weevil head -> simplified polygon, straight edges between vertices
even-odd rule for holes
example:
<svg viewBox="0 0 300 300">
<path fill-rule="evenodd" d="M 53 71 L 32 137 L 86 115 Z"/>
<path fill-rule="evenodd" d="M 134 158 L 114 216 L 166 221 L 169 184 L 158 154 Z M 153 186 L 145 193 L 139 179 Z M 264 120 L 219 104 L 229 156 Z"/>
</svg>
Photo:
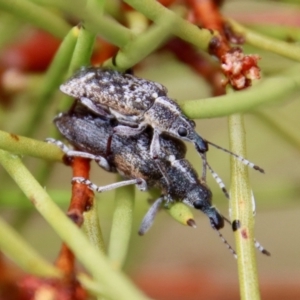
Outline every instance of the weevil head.
<svg viewBox="0 0 300 300">
<path fill-rule="evenodd" d="M 96 74 L 96 68 L 88 67 L 83 67 L 80 69 L 71 77 L 64 83 L 60 86 L 60 90 L 64 93 L 70 96 L 77 98 L 85 97 L 86 95 L 86 87 L 91 85 L 95 80 Z"/>
<path fill-rule="evenodd" d="M 194 121 L 190 120 L 183 115 L 176 117 L 176 119 L 172 124 L 171 128 L 170 129 L 171 133 L 181 139 L 191 142 L 195 145 L 196 150 L 201 153 L 204 153 L 208 151 L 208 145 L 206 141 L 200 136 L 199 136 L 195 130 L 195 125 Z"/>
<path fill-rule="evenodd" d="M 224 227 L 224 219 L 223 217 L 213 205 L 212 207 L 212 193 L 205 185 L 199 184 L 196 186 L 187 193 L 187 196 L 184 202 L 189 205 L 194 207 L 196 209 L 200 210 L 205 214 L 207 215 L 210 220 L 211 225 L 213 228 L 218 230 Z"/>
<path fill-rule="evenodd" d="M 144 120 L 153 128 L 161 132 L 164 132 L 182 140 L 185 140 L 194 143 L 198 151 L 202 153 L 206 152 L 208 149 L 207 142 L 196 133 L 195 128 L 195 122 L 189 119 L 184 115 L 179 106 L 175 101 L 165 96 L 157 98 L 151 108 L 144 113 Z"/>
</svg>

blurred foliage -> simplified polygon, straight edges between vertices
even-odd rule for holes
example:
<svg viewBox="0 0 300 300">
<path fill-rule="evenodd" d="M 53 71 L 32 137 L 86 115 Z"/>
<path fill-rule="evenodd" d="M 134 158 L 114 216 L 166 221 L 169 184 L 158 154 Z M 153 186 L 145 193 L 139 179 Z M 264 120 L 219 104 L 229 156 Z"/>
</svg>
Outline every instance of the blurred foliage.
<svg viewBox="0 0 300 300">
<path fill-rule="evenodd" d="M 200 115 L 204 115 L 211 99 L 211 86 L 188 66 L 179 61 L 161 45 L 171 36 L 176 23 L 163 22 L 156 27 L 140 14 L 134 16 L 117 1 L 89 1 L 86 9 L 83 1 L 35 0 L 0 0 L 0 129 L 40 140 L 50 136 L 58 137 L 51 120 L 58 112 L 66 110 L 72 101 L 58 92 L 58 85 L 81 65 L 88 64 L 91 54 L 93 64 L 105 61 L 107 65 L 112 65 L 111 57 L 121 48 L 120 63 L 136 65 L 135 74 L 161 83 L 168 88 L 170 97 L 185 105 L 190 105 L 188 100 L 205 99 Z M 283 277 L 281 284 L 284 291 L 284 283 L 291 283 L 289 291 L 295 288 L 287 275 L 299 276 L 300 265 L 297 250 L 300 246 L 298 230 L 299 220 L 300 173 L 298 165 L 300 154 L 300 134 L 299 127 L 300 95 L 299 60 L 250 43 L 243 46 L 245 52 L 258 54 L 261 58 L 259 64 L 262 71 L 262 80 L 277 79 L 259 93 L 255 83 L 249 98 L 263 96 L 261 104 L 245 112 L 248 158 L 265 169 L 265 176 L 250 170 L 251 184 L 256 201 L 256 235 L 274 255 L 272 259 L 258 258 L 261 274 L 264 299 L 278 299 L 264 294 L 264 284 Z M 160 213 L 152 230 L 142 239 L 137 236 L 138 226 L 148 206 L 147 202 L 148 194 L 136 192 L 132 232 L 125 269 L 132 272 L 139 272 L 159 266 L 178 273 L 191 267 L 207 271 L 217 285 L 220 278 L 229 283 L 236 280 L 235 263 L 212 233 L 207 220 L 200 216 L 194 216 L 198 226 L 197 232 L 177 224 L 165 213 Z M 226 17 L 234 19 L 259 34 L 288 44 L 299 51 L 300 31 L 300 10 L 299 1 L 225 1 L 222 11 Z M 0 197 L 1 215 L 36 249 L 46 257 L 53 260 L 57 255 L 60 243 L 56 235 L 40 217 L 4 170 L 0 168 Z M 37 158 L 24 157 L 23 161 L 34 176 L 45 188 L 55 202 L 65 210 L 68 204 L 71 192 L 69 169 L 61 164 L 54 165 Z M 223 118 L 214 116 L 216 109 L 208 119 L 197 120 L 197 131 L 208 140 L 228 148 L 227 120 Z M 113 207 L 114 192 L 108 192 L 100 196 L 98 208 L 101 226 L 106 244 L 108 243 Z M 228 154 L 211 149 L 208 154 L 209 161 L 228 187 L 230 180 Z M 214 203 L 226 214 L 228 204 L 224 196 L 210 177 L 208 183 L 214 195 Z M 104 173 L 93 163 L 91 177 L 96 182 L 103 185 L 116 181 L 115 175 Z M 188 145 L 188 158 L 199 172 L 201 163 L 193 147 Z M 178 17 L 185 14 L 185 7 L 177 3 L 173 9 Z M 9 144 L 0 135 L 0 144 L 6 144 L 8 150 Z M 146 289 L 154 288 L 139 282 Z M 237 284 L 231 284 L 232 289 L 237 290 Z M 133 28 L 126 28 L 125 23 L 131 24 Z M 141 34 L 144 28 L 152 29 Z M 227 230 L 224 235 L 230 236 L 231 232 Z M 107 56 L 99 58 L 105 52 Z M 136 44 L 128 44 L 132 40 Z"/>
</svg>

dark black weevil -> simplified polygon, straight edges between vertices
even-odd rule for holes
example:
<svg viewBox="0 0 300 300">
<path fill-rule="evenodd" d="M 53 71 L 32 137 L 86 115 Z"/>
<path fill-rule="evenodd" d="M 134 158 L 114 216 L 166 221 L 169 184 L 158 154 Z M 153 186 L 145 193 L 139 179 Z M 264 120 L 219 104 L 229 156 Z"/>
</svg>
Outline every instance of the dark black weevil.
<svg viewBox="0 0 300 300">
<path fill-rule="evenodd" d="M 69 113 L 65 114 L 61 114 L 55 118 L 54 122 L 60 132 L 72 145 L 83 152 L 75 151 L 66 152 L 67 155 L 88 157 L 97 161 L 101 161 L 100 166 L 110 171 L 117 171 L 123 176 L 128 179 L 135 179 L 145 181 L 147 188 L 158 187 L 162 192 L 162 197 L 164 201 L 174 201 L 178 200 L 182 201 L 188 205 L 202 211 L 209 217 L 212 227 L 217 230 L 224 226 L 224 218 L 211 203 L 212 195 L 208 187 L 199 180 L 196 172 L 188 161 L 184 158 L 186 151 L 186 147 L 182 142 L 167 135 L 160 135 L 160 141 L 162 157 L 159 163 L 167 177 L 167 181 L 151 156 L 149 152 L 152 136 L 152 129 L 150 128 L 135 136 L 124 136 L 114 135 L 114 129 L 109 120 L 95 115 L 79 105 Z M 76 178 L 81 182 L 88 184 L 91 189 L 102 191 L 103 189 L 96 186 L 84 179 Z M 111 139 L 108 154 L 108 140 Z M 111 189 L 108 187 L 104 187 L 104 190 Z M 115 188 L 115 183 L 110 187 Z M 138 181 L 134 183 L 139 183 L 142 181 Z"/>
</svg>

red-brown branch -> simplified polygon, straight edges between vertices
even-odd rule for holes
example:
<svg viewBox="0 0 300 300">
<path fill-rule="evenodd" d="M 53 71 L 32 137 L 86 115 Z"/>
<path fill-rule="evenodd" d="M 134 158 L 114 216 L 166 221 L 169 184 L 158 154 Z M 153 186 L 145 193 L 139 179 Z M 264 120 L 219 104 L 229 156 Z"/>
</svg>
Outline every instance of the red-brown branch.
<svg viewBox="0 0 300 300">
<path fill-rule="evenodd" d="M 199 53 L 193 46 L 186 42 L 178 38 L 174 38 L 166 44 L 164 48 L 165 48 L 172 52 L 176 57 L 180 61 L 187 65 L 199 75 L 203 77 L 208 83 L 212 88 L 212 94 L 215 96 L 223 95 L 225 91 L 224 86 L 221 84 L 222 74 L 220 67 L 208 60 Z"/>
<path fill-rule="evenodd" d="M 240 47 L 231 47 L 230 43 L 242 44 L 244 40 L 242 36 L 236 35 L 228 24 L 224 21 L 216 3 L 212 0 L 186 0 L 186 3 L 190 6 L 191 10 L 190 16 L 192 16 L 191 20 L 196 24 L 206 28 L 215 30 L 219 32 L 219 36 L 212 37 L 209 47 L 209 52 L 218 58 L 221 64 L 221 68 L 227 79 L 224 83 L 230 83 L 233 88 L 238 90 L 243 89 L 251 85 L 252 80 L 260 78 L 260 70 L 257 64 L 259 57 L 256 55 L 245 55 Z"/>
</svg>

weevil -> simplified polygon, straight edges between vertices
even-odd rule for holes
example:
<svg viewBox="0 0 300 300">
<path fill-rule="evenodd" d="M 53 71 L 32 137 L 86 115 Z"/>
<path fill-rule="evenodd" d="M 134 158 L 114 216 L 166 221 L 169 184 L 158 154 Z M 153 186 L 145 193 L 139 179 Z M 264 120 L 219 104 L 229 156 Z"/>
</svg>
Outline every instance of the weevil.
<svg viewBox="0 0 300 300">
<path fill-rule="evenodd" d="M 160 189 L 162 193 L 160 198 L 156 200 L 146 215 L 143 222 L 140 230 L 140 234 L 144 234 L 152 224 L 155 215 L 162 203 L 166 202 L 179 200 L 192 207 L 200 210 L 208 216 L 212 229 L 218 230 L 224 227 L 224 218 L 212 204 L 212 193 L 205 183 L 198 179 L 198 175 L 189 162 L 185 159 L 186 147 L 182 142 L 167 135 L 160 135 L 161 152 L 163 153 L 162 166 L 168 180 L 166 180 L 156 162 L 152 158 L 149 152 L 153 131 L 151 127 L 136 136 L 125 136 L 113 135 L 114 131 L 110 121 L 88 112 L 81 105 L 77 106 L 69 113 L 65 114 L 61 114 L 55 118 L 54 123 L 60 132 L 74 147 L 81 151 L 69 151 L 65 149 L 66 154 L 72 156 L 80 156 L 89 158 L 99 162 L 100 166 L 111 172 L 117 171 L 124 177 L 128 179 L 128 184 L 136 183 L 138 185 L 143 182 L 145 189 L 156 187 Z M 83 178 L 73 178 L 73 180 L 86 184 L 92 189 L 96 191 L 101 191 L 116 188 L 116 184 L 103 187 L 98 187 L 89 181 Z M 112 135 L 112 137 L 108 148 L 108 141 Z"/>
<path fill-rule="evenodd" d="M 236 258 L 236 254 L 233 249 L 223 237 L 219 231 L 224 225 L 224 221 L 229 222 L 212 204 L 212 193 L 204 181 L 198 179 L 198 175 L 189 162 L 184 158 L 186 153 L 186 147 L 182 142 L 167 135 L 161 135 L 160 138 L 163 154 L 163 170 L 167 175 L 167 180 L 162 174 L 161 170 L 149 154 L 149 149 L 153 132 L 150 127 L 138 136 L 122 136 L 114 135 L 113 124 L 108 120 L 95 115 L 84 107 L 80 105 L 76 105 L 68 113 L 57 116 L 54 121 L 61 134 L 75 147 L 81 151 L 71 151 L 63 147 L 67 155 L 85 157 L 97 161 L 101 167 L 108 171 L 115 172 L 117 171 L 128 180 L 116 183 L 103 187 L 99 187 L 84 178 L 74 178 L 72 179 L 87 185 L 92 189 L 99 192 L 112 189 L 129 184 L 136 184 L 139 189 L 143 191 L 152 187 L 157 187 L 162 190 L 162 195 L 152 205 L 143 219 L 139 232 L 142 235 L 150 228 L 153 223 L 155 215 L 163 203 L 179 200 L 192 207 L 200 210 L 208 216 L 212 227 Z M 264 248 L 255 240 L 255 244 L 262 253 L 265 253 Z"/>
<path fill-rule="evenodd" d="M 151 126 L 153 130 L 152 142 L 150 148 L 150 153 L 152 158 L 156 158 L 160 157 L 160 150 L 159 137 L 162 133 L 166 133 L 174 137 L 194 143 L 196 148 L 199 153 L 205 153 L 208 149 L 206 141 L 196 133 L 194 121 L 190 120 L 185 116 L 176 102 L 167 96 L 167 89 L 162 85 L 156 82 L 136 77 L 130 74 L 122 73 L 114 70 L 92 67 L 89 67 L 81 69 L 63 84 L 60 86 L 60 90 L 66 94 L 75 98 L 95 113 L 108 118 L 116 117 L 119 123 L 114 129 L 115 133 L 126 136 L 133 135 L 137 135 L 144 131 L 147 126 Z"/>
<path fill-rule="evenodd" d="M 167 134 L 179 139 L 192 142 L 203 160 L 203 172 L 202 177 L 205 178 L 206 174 L 206 167 L 208 167 L 214 177 L 228 198 L 229 196 L 220 178 L 207 163 L 206 158 L 206 154 L 209 144 L 232 155 L 246 165 L 259 171 L 264 173 L 264 170 L 244 158 L 205 139 L 198 135 L 195 129 L 195 123 L 186 117 L 176 102 L 167 96 L 167 89 L 162 85 L 156 82 L 136 77 L 130 74 L 122 73 L 114 70 L 92 67 L 84 67 L 77 72 L 59 88 L 62 92 L 75 98 L 92 112 L 108 119 L 116 119 L 118 123 L 114 128 L 114 133 L 125 136 L 139 135 L 150 125 L 153 129 L 152 140 L 149 149 L 152 158 L 161 158 L 163 151 L 160 150 L 160 135 Z"/>
</svg>

